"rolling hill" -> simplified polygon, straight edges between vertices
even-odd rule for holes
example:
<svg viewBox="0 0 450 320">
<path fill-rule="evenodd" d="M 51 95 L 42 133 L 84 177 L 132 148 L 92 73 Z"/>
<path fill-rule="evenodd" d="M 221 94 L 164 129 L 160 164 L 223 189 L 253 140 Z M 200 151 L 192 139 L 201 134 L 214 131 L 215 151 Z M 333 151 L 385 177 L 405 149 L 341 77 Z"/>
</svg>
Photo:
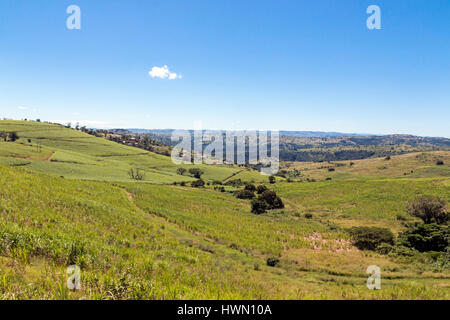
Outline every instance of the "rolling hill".
<svg viewBox="0 0 450 320">
<path fill-rule="evenodd" d="M 267 178 L 252 170 L 229 166 L 201 166 L 206 181 L 234 179 L 263 183 L 278 194 L 285 204 L 285 208 L 257 215 L 250 212 L 250 201 L 238 199 L 231 193 L 215 190 L 213 184 L 200 188 L 172 184 L 178 181 L 193 181 L 192 177 L 178 175 L 170 158 L 126 146 L 59 126 L 34 122 L 0 121 L 0 132 L 17 132 L 20 139 L 14 142 L 0 142 L 0 295 L 4 299 L 341 299 L 448 299 L 450 295 L 450 267 L 434 253 L 383 254 L 355 248 L 346 229 L 355 226 L 372 226 L 388 228 L 396 235 L 405 230 L 407 224 L 419 221 L 405 212 L 408 202 L 422 195 L 438 196 L 450 202 L 449 151 L 439 151 L 394 156 L 389 160 L 382 158 L 330 163 L 286 163 L 284 170 L 301 172 L 292 182 L 280 178 L 275 184 L 267 184 Z M 66 267 L 76 263 L 82 270 L 81 291 L 71 291 L 66 288 Z M 376 264 L 382 269 L 382 290 L 368 290 L 366 286 L 366 268 Z M 135 181 L 127 175 L 127 170 L 140 166 L 146 173 L 144 181 Z M 276 266 L 267 265 L 268 258 L 279 259 Z M 435 160 L 440 160 L 444 163 L 438 166 Z"/>
</svg>

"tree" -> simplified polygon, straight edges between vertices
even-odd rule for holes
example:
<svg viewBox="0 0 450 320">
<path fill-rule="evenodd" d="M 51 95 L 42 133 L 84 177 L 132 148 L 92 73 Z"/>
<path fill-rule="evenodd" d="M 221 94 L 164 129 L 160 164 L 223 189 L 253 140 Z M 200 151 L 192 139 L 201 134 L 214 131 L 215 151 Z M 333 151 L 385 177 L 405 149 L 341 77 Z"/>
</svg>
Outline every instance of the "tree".
<svg viewBox="0 0 450 320">
<path fill-rule="evenodd" d="M 135 169 L 131 168 L 128 172 L 128 174 L 132 179 L 137 180 L 139 181 L 144 179 L 145 173 L 140 169 L 139 168 Z"/>
<path fill-rule="evenodd" d="M 11 132 L 10 131 L 9 136 L 10 141 L 14 142 L 19 139 L 19 137 L 17 133 L 18 132 Z"/>
<path fill-rule="evenodd" d="M 269 176 L 269 183 L 271 184 L 275 184 L 276 183 L 276 179 L 275 176 Z"/>
<path fill-rule="evenodd" d="M 377 227 L 367 227 L 363 226 L 361 227 L 353 227 L 349 229 L 349 233 L 353 239 L 355 245 L 358 249 L 363 250 L 374 250 L 383 243 L 386 243 L 392 245 L 394 242 L 394 235 L 389 229 Z"/>
<path fill-rule="evenodd" d="M 450 233 L 450 227 L 447 225 L 439 225 L 435 223 L 430 224 L 417 224 L 408 228 L 408 229 L 399 235 L 398 242 L 402 245 L 406 247 L 412 248 L 421 252 L 433 251 L 444 252 L 449 245 Z"/>
<path fill-rule="evenodd" d="M 253 193 L 254 192 L 256 191 L 256 188 L 254 184 L 249 183 L 245 185 L 244 190 L 247 190 Z"/>
<path fill-rule="evenodd" d="M 193 181 L 191 182 L 191 186 L 197 188 L 204 187 L 205 183 L 203 180 L 199 179 L 200 180 Z"/>
<path fill-rule="evenodd" d="M 280 261 L 278 258 L 274 257 L 269 257 L 266 261 L 267 265 L 271 267 L 274 267 L 278 265 Z"/>
<path fill-rule="evenodd" d="M 446 203 L 444 200 L 437 197 L 429 196 L 423 196 L 411 202 L 408 207 L 408 213 L 413 216 L 422 219 L 425 224 L 433 223 L 442 224 L 449 220 L 449 215 L 446 211 Z"/>
<path fill-rule="evenodd" d="M 266 212 L 267 208 L 267 203 L 264 201 L 260 199 L 256 198 L 253 198 L 251 204 L 251 212 L 255 214 L 261 214 Z"/>
<path fill-rule="evenodd" d="M 254 192 L 244 189 L 245 190 L 240 190 L 235 193 L 236 198 L 241 199 L 253 199 L 255 197 Z"/>
<path fill-rule="evenodd" d="M 180 175 L 184 175 L 185 174 L 187 170 L 185 168 L 181 168 L 181 167 L 177 169 L 177 173 Z"/>
<path fill-rule="evenodd" d="M 268 190 L 266 186 L 262 185 L 258 185 L 256 188 L 256 190 L 258 194 L 262 194 L 264 191 Z"/>
<path fill-rule="evenodd" d="M 200 179 L 202 174 L 204 173 L 201 169 L 197 168 L 191 168 L 190 170 L 189 168 L 189 173 L 195 177 L 195 178 Z"/>
<path fill-rule="evenodd" d="M 271 210 L 274 209 L 279 209 L 284 208 L 284 205 L 281 199 L 275 192 L 270 190 L 266 190 L 257 198 L 267 203 L 267 209 Z"/>
</svg>

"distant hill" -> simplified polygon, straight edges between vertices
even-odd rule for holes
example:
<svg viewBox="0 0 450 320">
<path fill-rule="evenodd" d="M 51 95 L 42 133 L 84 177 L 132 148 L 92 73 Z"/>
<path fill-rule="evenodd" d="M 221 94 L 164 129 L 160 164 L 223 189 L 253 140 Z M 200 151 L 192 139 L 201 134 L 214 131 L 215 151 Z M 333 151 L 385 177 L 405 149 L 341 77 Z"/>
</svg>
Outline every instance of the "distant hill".
<svg viewBox="0 0 450 320">
<path fill-rule="evenodd" d="M 429 151 L 450 150 L 450 139 L 437 137 L 422 137 L 411 135 L 393 134 L 395 135 L 383 135 L 353 134 L 333 132 L 291 131 L 280 131 L 281 136 L 280 141 L 280 159 L 283 161 L 298 161 L 302 162 L 309 161 L 327 161 L 352 160 L 399 155 L 408 153 Z M 125 129 L 131 134 L 138 134 L 147 135 L 163 144 L 172 146 L 177 144 L 171 141 L 171 134 L 175 129 Z"/>
<path fill-rule="evenodd" d="M 332 137 L 353 136 L 374 136 L 370 134 L 346 133 L 332 132 L 310 131 L 280 131 L 280 134 L 284 136 L 297 137 Z M 169 135 L 176 129 L 145 129 L 132 128 L 128 129 L 113 129 L 116 130 L 126 130 L 133 133 L 142 134 L 165 134 Z M 224 131 L 222 130 L 216 130 L 219 131 Z M 191 131 L 193 130 L 188 130 Z"/>
</svg>

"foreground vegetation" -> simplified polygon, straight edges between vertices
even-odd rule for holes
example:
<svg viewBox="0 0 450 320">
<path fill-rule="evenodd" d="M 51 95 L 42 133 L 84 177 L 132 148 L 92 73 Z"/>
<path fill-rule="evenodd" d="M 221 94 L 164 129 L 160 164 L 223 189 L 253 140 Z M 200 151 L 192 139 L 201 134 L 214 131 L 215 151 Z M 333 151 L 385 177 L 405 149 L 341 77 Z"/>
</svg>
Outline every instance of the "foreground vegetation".
<svg viewBox="0 0 450 320">
<path fill-rule="evenodd" d="M 268 178 L 246 169 L 226 166 L 196 166 L 204 172 L 199 177 L 205 181 L 204 187 L 194 188 L 187 182 L 199 180 L 188 170 L 180 174 L 169 158 L 118 144 L 73 130 L 42 124 L 15 122 L 0 123 L 0 131 L 16 130 L 19 138 L 16 142 L 0 142 L 0 298 L 8 299 L 450 299 L 450 269 L 445 253 L 414 250 L 403 252 L 392 250 L 386 252 L 358 249 L 349 229 L 357 227 L 374 227 L 390 230 L 386 242 L 402 240 L 410 225 L 422 225 L 421 218 L 410 214 L 411 203 L 422 196 L 440 197 L 444 201 L 450 202 L 450 177 L 442 167 L 448 163 L 448 153 L 438 152 L 360 161 L 351 167 L 335 166 L 335 172 L 293 162 L 287 170 L 299 169 L 300 176 L 296 182 L 279 179 L 270 184 Z M 279 196 L 283 206 L 272 207 L 261 214 L 253 214 L 251 199 L 237 197 L 252 181 L 264 185 Z M 382 290 L 368 290 L 366 286 L 366 268 L 375 264 L 382 269 Z M 66 285 L 66 268 L 73 263 L 81 267 L 81 291 L 70 291 Z M 394 163 L 378 176 L 372 161 Z M 140 168 L 146 173 L 142 180 L 133 179 L 128 173 L 131 168 Z M 405 170 L 399 163 L 405 164 L 419 175 L 395 174 Z M 435 159 L 442 159 L 438 174 L 434 171 Z M 349 174 L 326 181 L 327 174 Z M 228 183 L 239 178 L 247 184 Z M 310 181 L 315 177 L 316 182 L 307 182 L 306 174 L 311 174 Z M 365 165 L 367 172 L 358 179 L 358 172 L 364 172 Z M 262 196 L 255 188 L 255 198 Z"/>
</svg>

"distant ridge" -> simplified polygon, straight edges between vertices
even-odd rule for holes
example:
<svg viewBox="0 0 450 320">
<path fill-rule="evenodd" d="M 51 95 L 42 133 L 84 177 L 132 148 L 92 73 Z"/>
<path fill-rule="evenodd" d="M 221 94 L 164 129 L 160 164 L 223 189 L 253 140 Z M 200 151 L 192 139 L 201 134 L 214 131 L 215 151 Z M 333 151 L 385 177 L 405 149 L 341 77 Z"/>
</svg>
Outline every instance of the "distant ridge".
<svg viewBox="0 0 450 320">
<path fill-rule="evenodd" d="M 345 137 L 366 136 L 377 136 L 373 134 L 344 133 L 336 132 L 309 131 L 280 131 L 280 134 L 284 136 L 309 138 L 316 137 Z M 176 129 L 148 129 L 130 128 L 128 129 L 124 129 L 128 131 L 139 134 L 165 134 L 163 135 L 171 134 Z M 211 130 L 214 131 L 225 131 L 223 130 Z M 193 130 L 188 130 L 191 131 Z"/>
</svg>

